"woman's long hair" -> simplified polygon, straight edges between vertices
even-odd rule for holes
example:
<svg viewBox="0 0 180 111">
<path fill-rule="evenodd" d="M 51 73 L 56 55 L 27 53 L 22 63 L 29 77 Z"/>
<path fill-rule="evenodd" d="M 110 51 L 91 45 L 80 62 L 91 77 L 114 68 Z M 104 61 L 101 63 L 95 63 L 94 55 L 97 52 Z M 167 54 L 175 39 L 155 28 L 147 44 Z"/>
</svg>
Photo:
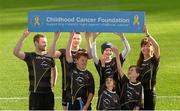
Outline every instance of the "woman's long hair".
<svg viewBox="0 0 180 111">
<path fill-rule="evenodd" d="M 137 62 L 137 66 L 140 67 L 144 59 L 144 54 L 143 56 L 142 50 L 139 55 L 139 58 Z M 141 45 L 140 43 L 141 48 L 147 44 L 149 43 L 152 44 L 150 40 L 146 37 L 147 38 L 143 38 L 141 41 Z M 153 53 L 153 55 L 154 55 L 154 54 Z"/>
</svg>

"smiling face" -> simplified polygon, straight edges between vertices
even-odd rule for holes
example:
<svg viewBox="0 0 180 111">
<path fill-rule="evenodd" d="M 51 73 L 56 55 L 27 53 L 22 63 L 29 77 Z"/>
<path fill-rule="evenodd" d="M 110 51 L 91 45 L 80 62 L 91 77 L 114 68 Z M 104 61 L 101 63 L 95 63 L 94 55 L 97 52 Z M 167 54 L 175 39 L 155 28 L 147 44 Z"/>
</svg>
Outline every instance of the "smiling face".
<svg viewBox="0 0 180 111">
<path fill-rule="evenodd" d="M 40 51 L 46 51 L 47 49 L 47 37 L 46 39 L 45 35 L 40 34 L 36 34 L 34 37 L 34 42 L 36 49 L 38 49 Z"/>
<path fill-rule="evenodd" d="M 112 49 L 110 48 L 106 48 L 103 53 L 103 56 L 106 58 L 111 58 L 111 57 L 113 54 Z"/>
<path fill-rule="evenodd" d="M 42 37 L 38 39 L 40 40 L 39 41 L 37 45 L 37 46 L 40 51 L 46 51 L 47 49 L 47 38 L 43 37 Z"/>
<path fill-rule="evenodd" d="M 147 39 L 144 39 L 141 43 L 141 51 L 143 55 L 151 55 L 149 56 L 153 55 L 154 50 L 153 49 L 152 43 Z"/>
<path fill-rule="evenodd" d="M 139 72 L 140 70 L 141 69 L 137 68 L 137 66 L 133 65 L 131 67 L 130 65 L 128 72 L 128 76 L 130 80 L 137 80 L 135 79 L 139 76 Z"/>
<path fill-rule="evenodd" d="M 87 60 L 89 59 L 85 56 L 81 56 L 77 59 L 75 60 L 77 61 L 75 61 L 78 69 L 83 70 L 85 70 L 87 65 Z"/>
<path fill-rule="evenodd" d="M 81 43 L 82 39 L 80 34 L 74 34 L 72 42 L 72 47 L 75 47 L 76 48 L 77 46 L 78 48 Z"/>
</svg>

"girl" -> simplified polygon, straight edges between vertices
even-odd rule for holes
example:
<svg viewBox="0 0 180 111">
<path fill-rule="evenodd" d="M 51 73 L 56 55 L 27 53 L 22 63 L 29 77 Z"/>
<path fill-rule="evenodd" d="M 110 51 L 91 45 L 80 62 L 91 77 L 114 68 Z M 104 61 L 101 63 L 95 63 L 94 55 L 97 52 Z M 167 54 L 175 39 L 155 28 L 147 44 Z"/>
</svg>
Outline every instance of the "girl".
<svg viewBox="0 0 180 111">
<path fill-rule="evenodd" d="M 112 75 L 108 76 L 107 76 L 105 80 L 105 90 L 101 93 L 97 107 L 97 110 L 119 110 L 120 108 L 120 101 L 119 97 L 116 92 L 115 90 L 116 84 L 116 82 L 114 80 Z M 109 75 L 108 73 L 107 75 Z"/>
</svg>

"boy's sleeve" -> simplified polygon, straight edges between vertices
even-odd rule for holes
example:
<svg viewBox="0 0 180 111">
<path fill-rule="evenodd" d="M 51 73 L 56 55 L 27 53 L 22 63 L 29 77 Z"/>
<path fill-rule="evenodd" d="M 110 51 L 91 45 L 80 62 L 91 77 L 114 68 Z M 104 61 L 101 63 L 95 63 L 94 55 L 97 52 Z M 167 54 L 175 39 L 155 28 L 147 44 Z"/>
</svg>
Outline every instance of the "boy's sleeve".
<svg viewBox="0 0 180 111">
<path fill-rule="evenodd" d="M 125 74 L 124 74 L 120 81 L 121 81 L 121 83 L 122 85 L 129 82 L 129 80 Z"/>
<path fill-rule="evenodd" d="M 57 51 L 61 52 L 61 56 L 60 54 L 59 59 L 63 59 L 61 58 L 65 57 L 66 50 L 64 49 L 60 49 Z"/>
<path fill-rule="evenodd" d="M 89 92 L 93 94 L 95 93 L 95 88 L 94 79 L 92 75 L 92 73 L 90 73 L 90 83 Z"/>
<path fill-rule="evenodd" d="M 125 62 L 125 57 L 123 60 L 122 54 L 119 54 L 119 56 L 121 63 L 120 61 L 121 65 L 122 67 L 124 62 Z"/>
</svg>

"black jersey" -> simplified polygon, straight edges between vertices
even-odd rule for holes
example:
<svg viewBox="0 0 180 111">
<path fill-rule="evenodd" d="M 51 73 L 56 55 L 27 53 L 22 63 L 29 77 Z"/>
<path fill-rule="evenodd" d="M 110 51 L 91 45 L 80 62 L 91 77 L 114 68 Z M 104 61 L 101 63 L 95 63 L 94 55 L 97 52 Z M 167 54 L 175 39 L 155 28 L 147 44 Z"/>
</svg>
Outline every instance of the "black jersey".
<svg viewBox="0 0 180 111">
<path fill-rule="evenodd" d="M 68 74 L 67 72 L 67 81 L 68 79 L 67 84 L 68 82 L 66 97 L 67 97 L 67 101 L 71 102 L 73 103 L 77 98 L 81 98 L 82 99 L 84 103 L 86 103 L 89 93 L 90 93 L 94 94 L 95 90 L 94 81 L 92 74 L 92 73 L 87 70 L 83 71 L 80 71 L 80 70 L 76 68 L 75 64 L 73 64 L 70 70 Z"/>
<path fill-rule="evenodd" d="M 156 83 L 156 77 L 158 69 L 159 63 L 160 58 L 158 59 L 155 58 L 155 56 L 146 61 L 142 61 L 144 62 L 140 65 L 140 77 L 139 75 L 138 79 L 142 84 L 144 88 L 144 90 L 149 90 L 153 89 Z"/>
<path fill-rule="evenodd" d="M 128 78 L 127 79 L 126 75 L 124 75 L 121 80 L 121 84 L 123 85 L 121 94 L 120 98 L 121 108 L 124 110 L 132 110 L 136 107 L 142 108 L 143 106 L 143 97 L 144 99 L 143 94 L 144 96 L 143 92 L 143 88 L 140 82 L 130 82 Z"/>
<path fill-rule="evenodd" d="M 105 67 L 102 67 L 100 59 L 97 65 L 95 62 L 96 69 L 98 72 L 100 79 L 100 89 L 101 91 L 98 93 L 100 94 L 102 90 L 105 82 L 105 80 L 107 76 L 106 74 L 114 74 L 113 75 L 113 77 L 116 82 L 118 82 L 120 78 L 118 76 L 117 66 L 116 59 L 114 56 L 111 61 L 107 63 L 105 63 Z M 117 94 L 121 93 L 118 91 L 122 88 L 121 87 L 118 83 L 116 87 L 117 91 Z M 122 57 L 121 53 L 119 56 L 121 61 L 122 66 L 124 62 L 125 61 Z M 107 75 L 109 76 L 111 75 Z M 109 72 L 111 73 L 108 73 Z"/>
<path fill-rule="evenodd" d="M 60 53 L 61 51 L 61 56 L 59 58 L 61 63 L 62 73 L 62 89 L 65 91 L 67 87 L 67 76 L 66 76 L 70 69 L 69 69 L 71 65 L 71 63 L 68 63 L 66 60 L 66 49 L 59 49 Z M 74 61 L 75 61 L 74 56 L 75 58 L 75 54 L 78 52 L 76 51 L 82 51 L 86 49 L 82 49 L 80 48 L 79 50 L 75 51 L 71 51 L 72 56 L 73 60 Z"/>
<path fill-rule="evenodd" d="M 106 89 L 107 90 L 104 90 L 100 96 L 97 107 L 97 110 L 119 110 L 120 108 L 120 101 L 119 97 L 116 92 L 113 92 Z"/>
<path fill-rule="evenodd" d="M 55 66 L 55 63 L 53 59 L 54 58 L 48 57 L 45 55 L 39 55 L 34 52 L 26 52 L 25 55 L 24 61 L 25 61 L 28 67 L 29 76 L 30 86 L 29 88 L 30 92 L 37 93 L 47 93 L 52 92 L 51 85 L 51 68 Z"/>
</svg>

